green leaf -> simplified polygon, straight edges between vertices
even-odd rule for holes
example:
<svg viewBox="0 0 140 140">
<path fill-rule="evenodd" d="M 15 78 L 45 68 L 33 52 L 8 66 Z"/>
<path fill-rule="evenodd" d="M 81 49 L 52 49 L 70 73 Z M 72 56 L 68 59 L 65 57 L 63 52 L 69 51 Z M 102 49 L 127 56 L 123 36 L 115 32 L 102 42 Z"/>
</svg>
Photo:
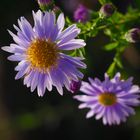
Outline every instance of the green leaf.
<svg viewBox="0 0 140 140">
<path fill-rule="evenodd" d="M 66 18 L 66 25 L 68 26 L 72 24 L 71 20 L 67 17 Z"/>
<path fill-rule="evenodd" d="M 114 75 L 116 71 L 116 62 L 113 62 L 109 67 L 107 71 L 107 74 L 112 78 Z"/>
<path fill-rule="evenodd" d="M 116 42 L 114 42 L 109 44 L 108 44 L 104 46 L 104 49 L 108 51 L 115 49 L 117 46 L 118 48 L 118 44 L 120 43 Z"/>
<path fill-rule="evenodd" d="M 108 36 L 111 36 L 112 34 L 111 30 L 108 28 L 104 30 L 104 34 Z"/>
<path fill-rule="evenodd" d="M 123 69 L 123 65 L 121 61 L 121 57 L 119 56 L 120 57 L 115 57 L 114 60 L 115 63 L 116 61 L 116 65 L 120 68 Z"/>
<path fill-rule="evenodd" d="M 84 58 L 83 52 L 81 50 L 77 50 L 79 51 L 79 56 L 83 58 Z"/>
<path fill-rule="evenodd" d="M 103 5 L 107 3 L 110 3 L 112 1 L 108 0 L 99 0 L 99 2 L 102 6 Z"/>
</svg>

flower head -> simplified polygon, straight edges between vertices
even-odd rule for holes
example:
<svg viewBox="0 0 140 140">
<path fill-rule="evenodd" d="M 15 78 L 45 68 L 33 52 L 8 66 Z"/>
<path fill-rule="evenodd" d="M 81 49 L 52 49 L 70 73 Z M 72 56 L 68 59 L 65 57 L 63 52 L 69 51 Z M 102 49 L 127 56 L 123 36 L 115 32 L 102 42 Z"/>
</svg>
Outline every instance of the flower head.
<svg viewBox="0 0 140 140">
<path fill-rule="evenodd" d="M 100 16 L 103 17 L 108 17 L 113 16 L 111 15 L 115 12 L 115 8 L 113 4 L 109 3 L 108 3 L 104 5 L 103 5 L 100 10 Z"/>
<path fill-rule="evenodd" d="M 73 97 L 83 103 L 78 107 L 81 108 L 90 108 L 90 111 L 88 112 L 86 117 L 89 118 L 95 115 L 95 117 L 97 120 L 101 118 L 102 118 L 103 122 L 103 124 L 110 124 L 108 125 L 116 124 L 120 124 L 121 121 L 126 121 L 126 118 L 130 115 L 135 113 L 134 109 L 131 107 L 136 106 L 138 106 L 140 103 L 139 97 L 138 93 L 140 93 L 140 90 L 138 86 L 134 85 L 132 85 L 132 78 L 129 78 L 129 79 L 125 81 L 120 79 L 120 73 L 117 73 L 113 79 L 109 79 L 108 75 L 106 73 L 105 78 L 105 79 L 102 83 L 99 79 L 95 78 L 94 80 L 90 78 L 89 79 L 90 84 L 86 82 L 82 82 L 82 85 L 80 90 L 86 94 L 87 95 L 78 95 Z"/>
<path fill-rule="evenodd" d="M 33 11 L 33 17 L 35 23 L 33 28 L 28 21 L 23 17 L 18 21 L 19 27 L 14 25 L 14 27 L 17 31 L 17 35 L 13 34 L 10 30 L 9 32 L 15 42 L 8 46 L 1 48 L 4 50 L 13 54 L 7 58 L 12 61 L 19 61 L 18 66 L 14 69 L 18 72 L 15 79 L 19 79 L 24 77 L 24 84 L 31 88 L 32 93 L 37 87 L 38 95 L 43 96 L 47 88 L 50 92 L 52 90 L 52 86 L 55 86 L 60 94 L 62 95 L 64 85 L 69 91 L 71 80 L 77 80 L 83 77 L 83 74 L 77 68 L 86 68 L 86 66 L 82 61 L 81 63 L 81 58 L 77 57 L 72 57 L 63 53 L 66 51 L 77 49 L 85 46 L 85 42 L 80 39 L 74 39 L 79 34 L 80 30 L 75 26 L 77 25 L 72 25 L 63 31 L 65 22 L 63 12 L 59 15 L 57 21 L 54 12 L 48 12 L 42 13 L 39 9 L 39 11 L 35 13 Z"/>
<path fill-rule="evenodd" d="M 90 16 L 89 10 L 84 6 L 85 5 L 80 4 L 74 13 L 74 17 L 75 21 L 80 22 L 78 21 L 83 22 L 87 22 L 89 20 Z"/>
<path fill-rule="evenodd" d="M 134 29 L 130 29 L 125 35 L 126 40 L 131 43 L 135 43 L 140 41 L 140 29 L 138 28 L 132 28 Z"/>
</svg>

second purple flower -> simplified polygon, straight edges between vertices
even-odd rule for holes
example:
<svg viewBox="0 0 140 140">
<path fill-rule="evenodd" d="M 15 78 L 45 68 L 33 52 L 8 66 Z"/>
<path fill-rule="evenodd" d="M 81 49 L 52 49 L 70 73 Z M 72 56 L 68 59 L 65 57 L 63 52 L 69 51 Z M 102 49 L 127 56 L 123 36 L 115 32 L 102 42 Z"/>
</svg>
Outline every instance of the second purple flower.
<svg viewBox="0 0 140 140">
<path fill-rule="evenodd" d="M 139 101 L 140 95 L 139 96 L 140 90 L 138 86 L 132 84 L 132 78 L 129 79 L 125 81 L 120 79 L 120 73 L 117 73 L 113 79 L 109 79 L 108 75 L 106 73 L 105 78 L 105 80 L 103 82 L 96 78 L 94 80 L 90 78 L 89 77 L 89 82 L 91 83 L 83 82 L 80 90 L 84 93 L 86 94 L 84 95 L 78 95 L 74 97 L 76 99 L 81 102 L 82 102 L 79 107 L 80 109 L 85 108 L 90 108 L 90 111 L 88 112 L 86 117 L 89 118 L 95 115 L 96 120 L 102 118 L 103 122 L 104 125 L 108 124 L 110 125 L 115 124 L 119 124 L 123 121 L 124 122 L 129 115 L 132 115 L 136 113 L 132 107 L 140 105 L 140 99 Z"/>
</svg>

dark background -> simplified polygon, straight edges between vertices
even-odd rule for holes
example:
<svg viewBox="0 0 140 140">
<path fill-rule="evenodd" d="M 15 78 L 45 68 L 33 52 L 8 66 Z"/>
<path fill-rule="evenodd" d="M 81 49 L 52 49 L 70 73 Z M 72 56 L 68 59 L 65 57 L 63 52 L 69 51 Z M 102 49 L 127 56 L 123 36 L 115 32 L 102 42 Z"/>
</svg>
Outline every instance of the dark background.
<svg viewBox="0 0 140 140">
<path fill-rule="evenodd" d="M 57 139 L 66 140 L 140 140 L 140 108 L 137 108 L 137 114 L 133 116 L 128 119 L 127 123 L 123 123 L 118 126 L 104 126 L 101 121 L 95 121 L 94 117 L 90 119 L 86 120 L 85 116 L 88 110 L 89 109 L 79 110 L 78 107 L 78 102 L 72 99 L 72 94 L 66 91 L 63 97 L 58 94 L 55 89 L 51 92 L 46 91 L 46 93 L 43 98 L 38 97 L 36 90 L 34 93 L 30 93 L 30 90 L 23 85 L 21 80 L 16 81 L 14 78 L 16 73 L 14 70 L 16 63 L 11 62 L 6 59 L 9 54 L 0 50 L 0 140 L 53 140 Z M 14 32 L 12 24 L 17 24 L 17 19 L 24 15 L 32 24 L 32 10 L 38 11 L 38 6 L 35 0 L 10 0 L 12 1 L 0 0 L 0 46 L 4 46 L 8 45 L 13 42 L 10 36 L 7 31 L 7 28 Z M 86 61 L 88 68 L 85 74 L 85 79 L 86 81 L 88 76 L 93 77 L 97 76 L 102 79 L 105 72 L 112 61 L 114 52 L 105 52 L 100 48 L 109 40 L 100 33 L 96 38 L 88 39 L 86 49 Z M 140 58 L 139 44 L 137 44 L 124 52 L 124 64 L 126 68 L 126 72 L 134 76 L 136 84 L 140 83 Z M 56 0 L 56 4 L 61 7 L 61 9 L 66 13 L 64 14 L 68 16 L 72 19 L 73 12 L 77 6 L 78 1 L 74 0 Z M 134 8 L 138 8 L 136 2 L 131 0 L 114 0 L 114 3 L 118 9 L 120 11 L 125 13 L 127 8 L 130 3 Z M 84 0 L 78 2 L 83 2 L 86 6 L 94 10 L 99 10 L 100 4 L 95 0 Z"/>
</svg>

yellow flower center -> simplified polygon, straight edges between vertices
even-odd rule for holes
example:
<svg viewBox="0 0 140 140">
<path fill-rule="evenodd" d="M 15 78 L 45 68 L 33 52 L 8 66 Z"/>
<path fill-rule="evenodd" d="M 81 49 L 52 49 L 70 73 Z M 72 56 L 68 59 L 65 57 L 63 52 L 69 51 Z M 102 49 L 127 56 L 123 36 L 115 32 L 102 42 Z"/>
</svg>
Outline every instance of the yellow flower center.
<svg viewBox="0 0 140 140">
<path fill-rule="evenodd" d="M 59 57 L 58 48 L 55 43 L 54 43 L 49 40 L 48 41 L 44 39 L 37 39 L 33 41 L 32 41 L 28 49 L 27 50 L 27 59 L 31 64 L 31 68 L 36 68 L 41 72 L 45 72 L 51 68 L 53 66 L 57 66 L 57 61 Z"/>
<path fill-rule="evenodd" d="M 117 99 L 115 94 L 111 93 L 106 93 L 108 92 L 101 94 L 100 93 L 98 100 L 102 105 L 106 106 L 110 106 L 114 104 L 115 104 Z"/>
</svg>

